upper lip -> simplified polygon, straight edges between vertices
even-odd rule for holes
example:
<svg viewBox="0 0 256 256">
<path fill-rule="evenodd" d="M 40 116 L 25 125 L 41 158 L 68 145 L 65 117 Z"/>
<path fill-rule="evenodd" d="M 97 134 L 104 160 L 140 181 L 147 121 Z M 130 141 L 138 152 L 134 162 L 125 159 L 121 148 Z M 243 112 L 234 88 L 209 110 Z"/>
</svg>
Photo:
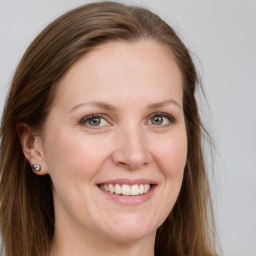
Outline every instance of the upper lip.
<svg viewBox="0 0 256 256">
<path fill-rule="evenodd" d="M 157 182 L 155 180 L 147 179 L 131 179 L 123 178 L 121 179 L 116 179 L 108 180 L 98 183 L 98 185 L 103 184 L 117 184 L 122 185 L 124 184 L 129 185 L 142 184 L 146 184 L 157 185 Z"/>
</svg>

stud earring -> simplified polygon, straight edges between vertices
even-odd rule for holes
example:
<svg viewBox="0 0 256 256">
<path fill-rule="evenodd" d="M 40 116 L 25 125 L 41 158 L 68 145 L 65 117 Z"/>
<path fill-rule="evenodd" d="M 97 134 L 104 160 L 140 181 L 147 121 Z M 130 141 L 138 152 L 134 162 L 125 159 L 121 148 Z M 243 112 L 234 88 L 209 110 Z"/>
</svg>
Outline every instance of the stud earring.
<svg viewBox="0 0 256 256">
<path fill-rule="evenodd" d="M 35 172 L 39 172 L 41 170 L 41 166 L 37 164 L 35 164 L 31 166 L 32 170 Z"/>
</svg>

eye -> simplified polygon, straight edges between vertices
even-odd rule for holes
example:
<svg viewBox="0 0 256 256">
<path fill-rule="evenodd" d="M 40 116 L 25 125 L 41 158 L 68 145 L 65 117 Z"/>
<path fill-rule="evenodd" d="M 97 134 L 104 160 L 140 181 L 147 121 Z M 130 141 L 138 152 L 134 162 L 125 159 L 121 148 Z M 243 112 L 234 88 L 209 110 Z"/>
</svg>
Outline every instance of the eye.
<svg viewBox="0 0 256 256">
<path fill-rule="evenodd" d="M 165 113 L 155 113 L 155 114 L 151 116 L 148 122 L 150 125 L 159 126 L 166 126 L 170 124 L 175 122 L 174 118 L 170 115 Z"/>
<path fill-rule="evenodd" d="M 103 116 L 99 115 L 91 115 L 89 116 L 88 116 L 84 118 L 80 121 L 80 123 L 92 128 L 93 127 L 100 127 L 104 126 L 109 125 L 109 124 Z"/>
</svg>

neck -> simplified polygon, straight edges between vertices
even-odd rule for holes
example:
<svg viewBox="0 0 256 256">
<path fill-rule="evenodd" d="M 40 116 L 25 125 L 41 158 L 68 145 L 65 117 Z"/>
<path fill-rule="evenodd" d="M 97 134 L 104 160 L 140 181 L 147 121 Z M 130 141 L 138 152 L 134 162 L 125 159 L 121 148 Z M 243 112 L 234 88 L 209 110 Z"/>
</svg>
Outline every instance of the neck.
<svg viewBox="0 0 256 256">
<path fill-rule="evenodd" d="M 144 237 L 138 240 L 130 241 L 118 241 L 109 237 L 105 237 L 100 234 L 83 234 L 80 232 L 73 232 L 67 229 L 66 232 L 59 232 L 56 229 L 54 237 L 51 251 L 49 256 L 71 256 L 69 255 L 80 256 L 90 255 L 99 256 L 120 256 L 118 255 L 127 256 L 154 256 L 154 252 L 155 234 L 151 234 Z"/>
<path fill-rule="evenodd" d="M 100 239 L 94 240 L 87 240 L 82 243 L 81 241 L 76 241 L 74 244 L 74 240 L 68 241 L 65 239 L 60 239 L 54 238 L 54 239 L 50 256 L 71 256 L 69 255 L 80 256 L 90 255 L 99 256 L 120 256 L 118 255 L 127 256 L 154 256 L 154 239 L 152 243 L 151 238 L 146 238 L 140 241 L 126 242 L 108 241 Z"/>
</svg>

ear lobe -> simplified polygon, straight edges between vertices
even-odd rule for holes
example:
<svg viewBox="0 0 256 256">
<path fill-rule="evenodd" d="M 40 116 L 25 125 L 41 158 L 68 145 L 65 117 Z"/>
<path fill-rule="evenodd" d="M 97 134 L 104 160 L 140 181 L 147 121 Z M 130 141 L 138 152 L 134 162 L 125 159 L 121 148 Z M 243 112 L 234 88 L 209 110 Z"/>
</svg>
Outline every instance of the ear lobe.
<svg viewBox="0 0 256 256">
<path fill-rule="evenodd" d="M 38 172 L 35 173 L 39 175 L 44 175 L 48 173 L 46 170 L 47 170 L 44 159 L 44 153 L 42 148 L 42 144 L 40 136 L 35 134 L 26 124 L 19 124 L 16 126 L 16 130 L 20 139 L 20 141 L 23 151 L 24 155 L 29 162 L 31 166 L 35 164 L 37 164 L 41 166 L 41 170 Z"/>
</svg>

